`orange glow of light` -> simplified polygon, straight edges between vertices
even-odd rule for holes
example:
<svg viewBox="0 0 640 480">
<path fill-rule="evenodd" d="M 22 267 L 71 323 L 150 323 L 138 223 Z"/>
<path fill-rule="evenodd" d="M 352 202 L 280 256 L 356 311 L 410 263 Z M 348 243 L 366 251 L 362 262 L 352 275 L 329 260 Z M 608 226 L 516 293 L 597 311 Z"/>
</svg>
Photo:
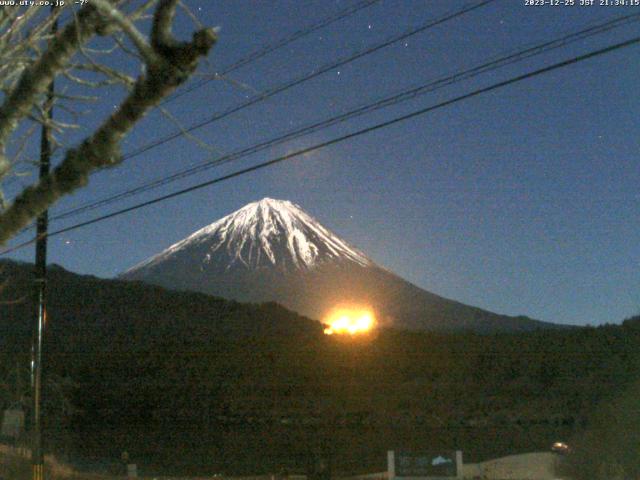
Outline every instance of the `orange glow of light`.
<svg viewBox="0 0 640 480">
<path fill-rule="evenodd" d="M 363 308 L 340 308 L 334 310 L 330 313 L 325 321 L 328 326 L 324 331 L 325 335 L 342 334 L 346 334 L 353 335 L 366 333 L 373 329 L 376 323 L 374 315 L 370 310 Z"/>
</svg>

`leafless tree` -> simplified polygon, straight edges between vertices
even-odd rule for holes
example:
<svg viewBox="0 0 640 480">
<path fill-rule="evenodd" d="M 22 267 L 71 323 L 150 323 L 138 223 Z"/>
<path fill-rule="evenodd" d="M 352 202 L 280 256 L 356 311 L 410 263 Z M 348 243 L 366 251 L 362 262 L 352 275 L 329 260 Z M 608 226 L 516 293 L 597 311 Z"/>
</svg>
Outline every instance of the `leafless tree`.
<svg viewBox="0 0 640 480">
<path fill-rule="evenodd" d="M 0 198 L 0 244 L 4 243 L 31 222 L 38 215 L 64 196 L 87 184 L 90 174 L 98 169 L 119 164 L 122 160 L 120 146 L 124 138 L 146 114 L 194 74 L 199 62 L 206 56 L 216 41 L 216 30 L 198 26 L 190 41 L 179 41 L 171 34 L 179 0 L 90 0 L 79 8 L 69 5 L 52 9 L 40 6 L 0 6 L 0 88 L 2 92 L 0 111 L 0 185 L 15 173 L 27 141 L 42 122 L 47 122 L 54 133 L 55 145 L 62 154 L 61 159 L 49 175 L 26 186 L 9 203 Z M 57 91 L 53 100 L 58 107 L 74 115 L 80 115 L 73 108 L 83 102 L 114 97 L 95 94 L 95 89 L 117 85 L 125 88 L 121 101 L 113 107 L 112 112 L 71 147 L 58 140 L 63 133 L 78 127 L 77 123 L 50 119 L 46 117 L 48 87 L 54 79 L 73 87 Z M 114 52 L 127 56 L 130 65 L 137 67 L 133 75 L 112 58 Z M 81 86 L 95 95 L 78 95 Z M 52 33 L 51 27 L 56 20 L 60 25 L 56 33 Z M 148 24 L 150 33 L 143 33 L 142 27 Z"/>
</svg>

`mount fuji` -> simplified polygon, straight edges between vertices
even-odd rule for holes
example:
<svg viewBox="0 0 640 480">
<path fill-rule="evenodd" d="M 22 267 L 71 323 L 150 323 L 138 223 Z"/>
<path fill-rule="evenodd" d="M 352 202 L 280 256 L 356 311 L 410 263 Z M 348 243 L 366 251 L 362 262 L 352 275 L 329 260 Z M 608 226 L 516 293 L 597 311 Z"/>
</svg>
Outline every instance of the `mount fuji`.
<svg viewBox="0 0 640 480">
<path fill-rule="evenodd" d="M 137 280 L 177 290 L 192 290 L 245 302 L 275 301 L 306 316 L 320 320 L 336 305 L 352 304 L 366 305 L 374 310 L 381 324 L 405 329 L 446 331 L 469 330 L 478 332 L 521 331 L 558 326 L 525 317 L 511 317 L 494 313 L 447 299 L 421 289 L 378 265 L 362 252 L 326 228 L 295 204 L 288 201 L 267 198 L 249 204 L 200 230 L 123 273 L 120 277 L 126 280 Z"/>
</svg>

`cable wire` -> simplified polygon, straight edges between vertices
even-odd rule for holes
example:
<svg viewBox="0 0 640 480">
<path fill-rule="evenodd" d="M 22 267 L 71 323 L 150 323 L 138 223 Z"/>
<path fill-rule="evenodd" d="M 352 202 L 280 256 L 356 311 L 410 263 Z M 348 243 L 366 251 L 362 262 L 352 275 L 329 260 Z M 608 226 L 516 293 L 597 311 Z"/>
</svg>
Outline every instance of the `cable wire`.
<svg viewBox="0 0 640 480">
<path fill-rule="evenodd" d="M 484 0 L 465 7 L 425 23 L 404 33 L 390 38 L 380 43 L 354 53 L 346 57 L 314 70 L 302 76 L 278 85 L 250 98 L 245 102 L 214 114 L 208 118 L 183 129 L 177 130 L 170 134 L 140 147 L 123 155 L 122 161 L 130 159 L 148 151 L 185 135 L 251 106 L 308 81 L 330 71 L 345 65 L 365 56 L 372 54 L 382 49 L 415 35 L 459 17 L 465 14 L 490 4 L 498 0 Z"/>
<path fill-rule="evenodd" d="M 171 102 L 182 96 L 195 90 L 203 86 L 216 79 L 220 78 L 281 48 L 316 31 L 321 29 L 371 6 L 381 1 L 379 0 L 364 0 L 332 14 L 303 29 L 298 30 L 287 36 L 282 38 L 277 41 L 262 48 L 254 51 L 244 57 L 239 59 L 219 73 L 197 83 L 164 99 L 158 106 L 159 107 Z M 63 23 L 73 17 L 73 13 L 70 16 L 64 19 Z"/>
<path fill-rule="evenodd" d="M 123 155 L 121 162 L 130 159 L 166 143 L 186 135 L 202 127 L 264 100 L 319 76 L 329 71 L 368 55 L 434 27 L 452 20 L 477 9 L 492 3 L 498 0 L 483 0 L 473 4 L 465 6 L 453 12 L 448 13 L 435 19 L 431 19 L 417 27 L 413 28 L 406 32 L 392 37 L 377 44 L 354 53 L 338 61 L 326 65 L 307 74 L 282 84 L 253 97 L 238 105 L 217 113 L 205 120 L 184 129 L 178 130 L 167 136 L 149 143 Z M 243 60 L 235 63 L 240 64 Z"/>
<path fill-rule="evenodd" d="M 311 25 L 260 49 L 256 50 L 245 57 L 238 60 L 210 78 L 201 81 L 172 95 L 164 100 L 161 105 L 171 102 L 182 96 L 202 87 L 214 80 L 229 74 L 236 70 L 265 56 L 295 41 L 329 25 L 347 17 L 380 1 L 381 0 L 366 0 L 350 6 Z"/>
<path fill-rule="evenodd" d="M 629 40 L 618 43 L 529 72 L 453 98 L 374 125 L 282 156 L 277 157 L 272 159 L 196 185 L 144 202 L 51 232 L 45 236 L 50 237 L 62 234 L 158 203 L 252 172 L 263 169 L 305 154 L 309 153 L 406 121 L 471 98 L 535 77 L 599 56 L 640 43 L 640 37 L 635 37 Z M 38 237 L 30 240 L 0 252 L 0 255 L 5 255 L 34 243 Z"/>
<path fill-rule="evenodd" d="M 241 159 L 260 151 L 326 128 L 362 115 L 415 98 L 461 81 L 470 79 L 482 74 L 550 51 L 627 24 L 640 19 L 640 13 L 635 13 L 610 20 L 541 44 L 536 45 L 481 64 L 474 67 L 383 98 L 322 121 L 313 123 L 251 146 L 243 148 L 222 156 L 179 171 L 161 178 L 62 212 L 52 217 L 51 220 L 61 220 L 152 190 L 214 167 Z"/>
</svg>

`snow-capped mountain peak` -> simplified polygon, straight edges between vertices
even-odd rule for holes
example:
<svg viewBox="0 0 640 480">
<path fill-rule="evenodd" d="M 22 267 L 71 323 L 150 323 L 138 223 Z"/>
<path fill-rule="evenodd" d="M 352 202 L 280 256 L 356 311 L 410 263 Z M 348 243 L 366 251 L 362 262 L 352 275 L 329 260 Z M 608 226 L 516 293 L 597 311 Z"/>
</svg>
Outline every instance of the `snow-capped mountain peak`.
<svg viewBox="0 0 640 480">
<path fill-rule="evenodd" d="M 456 302 L 425 291 L 372 262 L 361 252 L 324 227 L 297 205 L 287 201 L 266 198 L 249 204 L 202 229 L 121 275 L 122 280 L 141 281 L 180 291 L 190 290 L 243 302 L 276 302 L 309 318 L 322 319 L 335 307 L 343 305 L 363 305 L 375 312 L 379 323 L 412 329 L 432 329 L 436 330 L 471 329 L 483 332 L 525 330 L 533 330 L 548 325 L 531 319 L 507 317 Z"/>
<path fill-rule="evenodd" d="M 201 229 L 155 256 L 129 270 L 125 275 L 142 269 L 146 269 L 179 255 L 188 255 L 191 259 L 199 262 L 201 270 L 207 270 L 208 266 L 227 269 L 240 268 L 249 270 L 267 267 L 285 270 L 298 269 L 310 269 L 320 264 L 335 261 L 348 261 L 363 266 L 374 265 L 364 254 L 321 225 L 318 221 L 305 212 L 297 205 L 289 201 L 265 198 L 249 204 L 240 209 Z"/>
</svg>

